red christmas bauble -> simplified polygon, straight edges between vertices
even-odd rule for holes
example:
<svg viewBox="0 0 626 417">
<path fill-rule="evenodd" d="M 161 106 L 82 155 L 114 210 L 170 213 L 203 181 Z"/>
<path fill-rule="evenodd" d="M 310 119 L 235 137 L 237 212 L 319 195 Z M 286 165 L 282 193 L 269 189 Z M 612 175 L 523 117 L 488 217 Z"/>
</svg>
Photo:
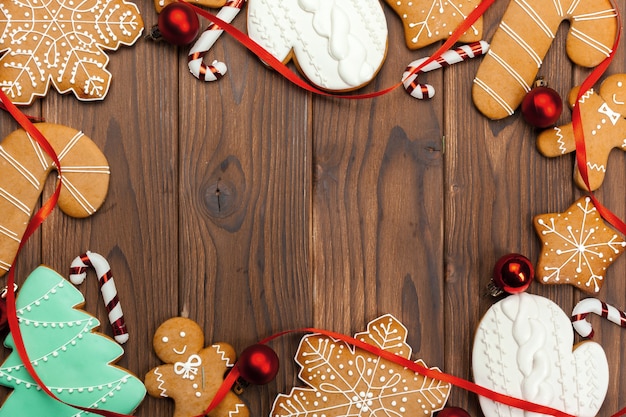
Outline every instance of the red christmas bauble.
<svg viewBox="0 0 626 417">
<path fill-rule="evenodd" d="M 446 407 L 439 412 L 438 412 L 436 416 L 439 417 L 471 417 L 469 413 L 465 410 L 459 407 Z"/>
<path fill-rule="evenodd" d="M 249 383 L 259 385 L 267 384 L 274 379 L 278 372 L 279 366 L 279 360 L 277 354 L 269 346 L 262 344 L 254 344 L 245 349 L 241 354 L 236 364 L 242 379 Z"/>
<path fill-rule="evenodd" d="M 562 99 L 556 91 L 548 87 L 540 86 L 532 89 L 525 97 L 522 103 L 521 108 L 522 114 L 525 120 L 534 127 L 545 128 L 555 124 L 560 117 L 563 107 Z"/>
<path fill-rule="evenodd" d="M 190 44 L 197 36 L 200 28 L 198 16 L 189 4 L 178 2 L 173 2 L 164 7 L 159 15 L 158 22 L 158 28 L 160 36 L 171 44 L 180 46 Z"/>
<path fill-rule="evenodd" d="M 532 282 L 534 275 L 534 269 L 532 263 L 525 256 L 518 254 L 509 254 L 500 258 L 495 264 L 492 278 L 495 285 L 503 291 L 512 294 L 525 291 Z"/>
</svg>

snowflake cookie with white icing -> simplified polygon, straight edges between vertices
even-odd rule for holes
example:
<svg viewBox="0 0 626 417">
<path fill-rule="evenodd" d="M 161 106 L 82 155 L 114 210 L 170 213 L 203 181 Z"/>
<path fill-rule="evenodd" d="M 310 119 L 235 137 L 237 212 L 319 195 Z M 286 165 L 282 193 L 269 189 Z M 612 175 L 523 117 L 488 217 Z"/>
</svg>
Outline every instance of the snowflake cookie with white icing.
<svg viewBox="0 0 626 417">
<path fill-rule="evenodd" d="M 598 189 L 602 185 L 606 173 L 609 156 L 613 149 L 620 149 L 626 152 L 626 74 L 615 74 L 606 78 L 601 85 L 598 94 L 592 88 L 580 97 L 579 106 L 585 141 L 588 178 L 591 191 Z M 576 151 L 576 142 L 572 123 L 562 126 L 558 126 L 543 132 L 538 136 L 536 145 L 538 149 L 544 156 L 555 157 Z M 578 187 L 583 189 L 587 188 L 577 165 L 574 176 L 575 183 Z M 570 91 L 568 101 L 571 108 L 573 108 L 579 93 L 580 87 L 576 87 Z"/>
<path fill-rule="evenodd" d="M 379 71 L 386 56 L 388 32 L 385 16 L 381 4 L 377 0 L 248 0 L 248 17 L 247 24 L 249 36 L 280 61 L 286 63 L 293 59 L 301 73 L 314 85 L 324 90 L 338 92 L 358 89 L 371 81 Z"/>
<path fill-rule="evenodd" d="M 156 331 L 153 340 L 153 346 L 156 354 L 165 364 L 150 370 L 145 377 L 145 384 L 149 395 L 158 398 L 172 398 L 175 403 L 175 411 L 173 417 L 190 417 L 203 415 L 213 399 L 223 381 L 226 371 L 234 365 L 236 357 L 234 349 L 226 343 L 217 343 L 204 348 L 204 333 L 198 324 L 190 319 L 176 316 L 162 323 Z M 222 400 L 207 416 L 212 417 L 249 417 L 249 410 L 234 392 L 229 391 Z"/>
<path fill-rule="evenodd" d="M 79 1 L 67 0 L 27 1 L 15 0 L 3 0 L 0 4 L 0 52 L 5 52 L 0 59 L 0 87 L 15 104 L 28 105 L 37 97 L 46 95 L 51 84 L 61 93 L 73 92 L 78 99 L 87 101 L 104 99 L 109 89 L 111 74 L 107 71 L 108 57 L 104 50 L 116 50 L 121 45 L 132 45 L 142 33 L 143 23 L 138 9 L 135 4 L 122 0 Z"/>
<path fill-rule="evenodd" d="M 299 376 L 310 388 L 293 388 L 289 395 L 278 394 L 269 417 L 294 417 L 319 416 L 333 417 L 348 416 L 428 416 L 444 407 L 450 391 L 449 384 L 420 375 L 400 365 L 358 348 L 354 348 L 345 342 L 317 334 L 302 337 L 295 359 L 301 368 Z M 406 343 L 407 329 L 391 315 L 384 315 L 368 324 L 366 332 L 356 334 L 355 338 L 407 359 L 411 358 L 412 348 Z M 418 364 L 425 366 L 424 361 L 418 360 Z"/>
<path fill-rule="evenodd" d="M 626 241 L 605 223 L 589 197 L 582 197 L 573 204 L 563 213 L 552 213 L 540 215 L 534 218 L 535 229 L 542 242 L 542 251 L 536 267 L 536 277 L 540 282 L 548 284 L 571 284 L 588 293 L 598 293 L 603 285 L 606 270 L 626 249 Z"/>
<path fill-rule="evenodd" d="M 385 0 L 401 19 L 404 27 L 406 45 L 410 49 L 418 49 L 439 41 L 449 38 L 453 32 L 479 4 L 480 0 Z M 482 35 L 482 16 L 459 38 L 459 42 L 469 43 L 480 40 Z"/>
<path fill-rule="evenodd" d="M 594 342 L 585 341 L 573 347 L 574 336 L 570 318 L 554 303 L 546 298 L 526 293 L 519 293 L 507 297 L 493 305 L 482 318 L 475 336 L 472 355 L 472 365 L 475 383 L 500 393 L 563 411 L 568 414 L 583 417 L 595 417 L 602 405 L 608 389 L 609 373 L 607 359 L 602 347 Z M 525 415 L 521 410 L 506 406 L 484 397 L 478 397 L 485 417 L 509 417 Z"/>
</svg>

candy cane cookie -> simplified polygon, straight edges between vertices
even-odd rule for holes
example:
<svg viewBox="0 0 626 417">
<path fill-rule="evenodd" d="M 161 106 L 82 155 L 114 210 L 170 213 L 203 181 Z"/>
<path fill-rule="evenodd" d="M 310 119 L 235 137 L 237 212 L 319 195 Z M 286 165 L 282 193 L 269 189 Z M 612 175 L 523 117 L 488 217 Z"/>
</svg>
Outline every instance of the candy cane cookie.
<svg viewBox="0 0 626 417">
<path fill-rule="evenodd" d="M 572 312 L 572 324 L 577 333 L 586 338 L 592 338 L 594 334 L 593 328 L 588 320 L 586 320 L 587 316 L 592 313 L 598 315 L 623 328 L 626 328 L 626 313 L 614 307 L 603 302 L 596 298 L 586 298 L 577 303 Z"/>
<path fill-rule="evenodd" d="M 409 64 L 403 74 L 402 80 L 405 90 L 413 97 L 419 99 L 429 99 L 433 97 L 435 93 L 434 87 L 429 84 L 423 84 L 417 83 L 417 77 L 420 72 L 427 72 L 441 68 L 447 67 L 453 64 L 465 61 L 472 58 L 486 54 L 489 49 L 489 44 L 484 41 L 479 41 L 464 45 L 453 50 L 449 50 L 445 52 L 438 58 L 421 68 L 417 72 L 413 72 L 424 62 L 429 59 L 428 57 L 422 58 L 414 61 Z"/>
<path fill-rule="evenodd" d="M 4 275 L 10 268 L 30 218 L 38 201 L 48 175 L 56 168 L 52 160 L 26 131 L 19 129 L 8 135 L 0 145 L 0 243 L 0 276 Z M 107 160 L 95 143 L 81 132 L 65 126 L 47 123 L 39 123 L 35 125 L 47 139 L 57 154 L 62 166 L 63 179 L 58 204 L 62 211 L 75 218 L 83 218 L 93 215 L 105 200 L 108 190 L 110 172 Z"/>
<path fill-rule="evenodd" d="M 490 43 L 490 51 L 480 64 L 473 86 L 473 101 L 480 112 L 492 119 L 501 119 L 512 115 L 532 86 L 538 72 L 562 21 L 568 20 L 570 24 L 566 44 L 567 54 L 575 64 L 586 67 L 594 67 L 611 54 L 619 23 L 616 12 L 610 0 L 511 0 L 501 22 Z"/>
<path fill-rule="evenodd" d="M 224 31 L 217 25 L 211 22 L 192 47 L 188 56 L 188 66 L 191 73 L 197 78 L 206 81 L 215 81 L 219 79 L 226 73 L 227 69 L 226 65 L 222 62 L 215 60 L 209 65 L 204 64 L 203 60 L 205 56 Z M 229 23 L 233 21 L 245 3 L 245 0 L 228 0 L 218 13 L 217 17 Z"/>
<path fill-rule="evenodd" d="M 74 285 L 79 285 L 85 280 L 87 268 L 91 267 L 95 270 L 98 277 L 99 286 L 102 294 L 115 339 L 118 343 L 123 344 L 127 342 L 129 338 L 123 313 L 109 263 L 102 255 L 87 251 L 87 252 L 75 258 L 71 264 L 70 271 L 70 280 Z"/>
</svg>

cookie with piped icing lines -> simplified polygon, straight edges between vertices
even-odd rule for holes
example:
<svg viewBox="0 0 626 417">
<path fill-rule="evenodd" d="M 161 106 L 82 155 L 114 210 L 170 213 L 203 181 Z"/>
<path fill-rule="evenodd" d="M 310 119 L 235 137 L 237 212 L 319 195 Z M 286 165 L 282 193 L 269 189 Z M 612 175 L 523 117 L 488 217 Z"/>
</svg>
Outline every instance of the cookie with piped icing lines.
<svg viewBox="0 0 626 417">
<path fill-rule="evenodd" d="M 611 54 L 619 23 L 616 12 L 610 0 L 511 0 L 501 22 L 490 43 L 490 50 L 481 63 L 474 81 L 472 94 L 474 103 L 480 112 L 492 119 L 501 119 L 512 115 L 532 87 L 540 68 L 562 22 L 566 20 L 570 23 L 566 43 L 566 52 L 573 63 L 585 67 L 595 67 Z"/>
<path fill-rule="evenodd" d="M 323 90 L 334 92 L 351 91 L 362 87 L 371 82 L 380 69 L 385 59 L 387 50 L 388 31 L 385 17 L 381 4 L 377 0 L 248 0 L 247 13 L 247 23 L 248 35 L 284 64 L 293 60 L 301 73 L 313 84 Z"/>
<path fill-rule="evenodd" d="M 453 32 L 479 4 L 480 0 L 448 0 L 444 1 L 430 0 L 384 0 L 393 9 L 403 22 L 406 46 L 410 49 L 418 49 L 439 41 L 449 38 Z M 469 43 L 480 40 L 482 35 L 482 16 L 459 38 L 459 42 Z"/>
<path fill-rule="evenodd" d="M 474 340 L 472 358 L 474 379 L 477 384 L 503 394 L 560 410 L 579 417 L 595 417 L 602 405 L 608 389 L 609 373 L 607 359 L 602 347 L 594 342 L 585 341 L 573 347 L 574 335 L 570 319 L 557 304 L 543 297 L 526 293 L 512 294 L 496 303 L 486 312 L 479 324 Z M 523 411 L 480 396 L 479 401 L 485 417 L 510 417 L 524 415 Z"/>
</svg>

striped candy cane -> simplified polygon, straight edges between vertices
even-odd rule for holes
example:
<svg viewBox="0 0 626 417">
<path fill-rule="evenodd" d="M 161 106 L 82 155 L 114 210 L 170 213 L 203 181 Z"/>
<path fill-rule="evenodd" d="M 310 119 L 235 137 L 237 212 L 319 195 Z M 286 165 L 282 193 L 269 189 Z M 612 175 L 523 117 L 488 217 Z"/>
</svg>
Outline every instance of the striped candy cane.
<svg viewBox="0 0 626 417">
<path fill-rule="evenodd" d="M 191 73 L 197 78 L 206 81 L 215 81 L 221 78 L 226 73 L 227 69 L 226 65 L 222 62 L 216 60 L 210 65 L 206 65 L 203 61 L 205 56 L 223 32 L 219 26 L 211 22 L 190 50 L 188 57 L 188 66 Z M 232 22 L 243 6 L 245 0 L 228 0 L 226 4 L 222 7 L 217 15 L 217 17 L 228 23 Z"/>
<path fill-rule="evenodd" d="M 100 289 L 103 296 L 109 319 L 112 327 L 115 340 L 122 345 L 127 342 L 129 338 L 125 323 L 124 317 L 109 264 L 104 257 L 96 253 L 88 251 L 73 260 L 70 269 L 70 280 L 73 284 L 78 285 L 82 283 L 86 277 L 86 271 L 88 267 L 93 267 L 97 273 Z"/>
<path fill-rule="evenodd" d="M 402 80 L 405 90 L 413 97 L 419 99 L 429 99 L 433 97 L 435 93 L 434 86 L 427 84 L 421 84 L 417 83 L 417 77 L 420 72 L 428 72 L 437 69 L 449 66 L 456 63 L 465 61 L 472 58 L 486 54 L 489 48 L 489 44 L 484 41 L 478 41 L 469 44 L 463 45 L 453 50 L 449 50 L 443 53 L 440 57 L 426 65 L 415 73 L 412 72 L 430 57 L 427 57 L 419 59 L 410 63 L 403 74 Z"/>
<path fill-rule="evenodd" d="M 589 314 L 593 313 L 607 319 L 611 322 L 618 325 L 623 328 L 626 328 L 626 314 L 612 306 L 605 303 L 595 298 L 587 298 L 580 301 L 574 308 L 572 314 L 572 323 L 575 330 L 583 337 L 592 338 L 594 333 L 591 324 L 585 319 Z"/>
</svg>

